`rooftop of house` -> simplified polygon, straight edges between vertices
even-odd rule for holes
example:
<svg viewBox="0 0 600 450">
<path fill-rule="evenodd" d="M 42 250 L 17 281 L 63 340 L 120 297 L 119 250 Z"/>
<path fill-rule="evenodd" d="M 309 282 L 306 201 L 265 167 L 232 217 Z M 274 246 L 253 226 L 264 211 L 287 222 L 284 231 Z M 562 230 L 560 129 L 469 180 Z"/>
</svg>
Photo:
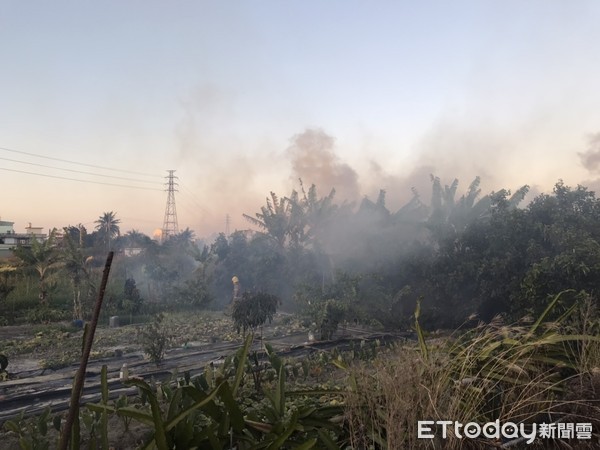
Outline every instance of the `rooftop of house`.
<svg viewBox="0 0 600 450">
<path fill-rule="evenodd" d="M 37 237 L 46 237 L 46 235 L 43 231 L 43 227 L 34 227 L 30 222 L 25 228 L 25 232 L 16 232 L 14 228 L 14 222 L 8 221 L 4 221 L 0 220 L 0 236 L 11 236 L 15 235 L 22 236 L 29 236 L 33 235 Z"/>
</svg>

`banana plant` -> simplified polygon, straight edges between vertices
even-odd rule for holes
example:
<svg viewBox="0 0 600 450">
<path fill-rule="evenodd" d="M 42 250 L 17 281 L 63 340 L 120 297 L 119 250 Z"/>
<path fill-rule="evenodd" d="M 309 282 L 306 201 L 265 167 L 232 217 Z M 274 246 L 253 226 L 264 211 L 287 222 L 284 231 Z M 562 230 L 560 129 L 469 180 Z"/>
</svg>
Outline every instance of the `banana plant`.
<svg viewBox="0 0 600 450">
<path fill-rule="evenodd" d="M 48 406 L 44 411 L 35 421 L 28 421 L 24 416 L 24 411 L 15 419 L 4 422 L 4 429 L 13 432 L 18 435 L 19 448 L 22 450 L 49 450 L 51 439 L 48 435 L 48 424 L 50 420 L 51 411 Z"/>
<path fill-rule="evenodd" d="M 203 374 L 193 379 L 187 374 L 174 386 L 168 382 L 155 387 L 140 379 L 129 379 L 125 385 L 138 387 L 142 403 L 142 407 L 108 403 L 88 404 L 87 408 L 102 418 L 114 413 L 125 420 L 132 420 L 148 426 L 152 432 L 142 449 L 202 448 L 252 450 L 265 449 L 269 450 L 290 449 L 307 450 L 313 448 L 340 449 L 336 442 L 343 416 L 342 404 L 323 404 L 320 396 L 340 393 L 336 391 L 286 391 L 287 365 L 267 343 L 266 350 L 270 363 L 277 374 L 273 389 L 263 389 L 264 399 L 253 408 L 240 408 L 241 399 L 245 396 L 242 387 L 248 364 L 248 356 L 253 336 L 248 335 L 244 344 L 235 355 L 228 357 L 220 367 L 207 366 Z"/>
<path fill-rule="evenodd" d="M 110 405 L 105 401 L 99 404 L 88 404 L 87 409 L 100 415 L 115 414 L 125 420 L 134 420 L 150 427 L 153 431 L 143 448 L 148 449 L 168 450 L 174 448 L 190 448 L 209 445 L 213 448 L 224 448 L 225 442 L 231 439 L 232 433 L 241 434 L 244 428 L 243 414 L 234 399 L 243 377 L 246 359 L 252 340 L 249 335 L 244 345 L 238 352 L 235 359 L 241 361 L 235 367 L 232 383 L 222 374 L 217 376 L 213 388 L 209 385 L 214 383 L 205 376 L 192 384 L 188 374 L 184 381 L 173 389 L 167 385 L 160 386 L 155 389 L 143 380 L 133 378 L 124 382 L 128 386 L 137 387 L 143 404 L 148 403 L 146 408 L 124 405 Z M 206 425 L 200 429 L 195 425 L 203 418 Z M 167 408 L 161 408 L 163 402 L 167 402 Z"/>
<path fill-rule="evenodd" d="M 323 395 L 341 394 L 337 391 L 319 391 L 315 390 L 301 391 L 292 391 L 286 390 L 287 367 L 284 360 L 276 354 L 271 345 L 265 343 L 265 352 L 273 369 L 277 375 L 272 389 L 264 389 L 263 392 L 267 400 L 266 404 L 256 408 L 248 414 L 245 420 L 246 425 L 257 433 L 259 443 L 249 449 L 262 449 L 273 450 L 283 448 L 297 448 L 301 449 L 322 448 L 336 450 L 340 448 L 331 435 L 339 433 L 341 423 L 343 419 L 343 405 L 325 405 L 318 399 Z"/>
</svg>

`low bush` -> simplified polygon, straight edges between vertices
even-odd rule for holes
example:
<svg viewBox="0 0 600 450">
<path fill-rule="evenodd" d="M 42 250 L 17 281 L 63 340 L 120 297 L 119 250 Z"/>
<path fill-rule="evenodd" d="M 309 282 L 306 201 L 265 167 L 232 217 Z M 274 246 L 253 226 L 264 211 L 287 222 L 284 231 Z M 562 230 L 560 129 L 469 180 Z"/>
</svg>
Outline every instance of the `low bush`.
<svg viewBox="0 0 600 450">
<path fill-rule="evenodd" d="M 252 293 L 248 292 L 244 292 L 241 299 L 234 301 L 232 305 L 232 318 L 238 334 L 241 330 L 245 334 L 248 329 L 254 333 L 257 327 L 262 327 L 268 320 L 269 324 L 273 319 L 280 301 L 276 296 L 263 292 Z"/>
<path fill-rule="evenodd" d="M 172 339 L 172 333 L 169 325 L 165 320 L 164 314 L 160 313 L 155 316 L 153 321 L 140 329 L 139 334 L 143 347 L 144 353 L 148 356 L 150 360 L 158 365 L 162 362 L 166 351 Z"/>
</svg>

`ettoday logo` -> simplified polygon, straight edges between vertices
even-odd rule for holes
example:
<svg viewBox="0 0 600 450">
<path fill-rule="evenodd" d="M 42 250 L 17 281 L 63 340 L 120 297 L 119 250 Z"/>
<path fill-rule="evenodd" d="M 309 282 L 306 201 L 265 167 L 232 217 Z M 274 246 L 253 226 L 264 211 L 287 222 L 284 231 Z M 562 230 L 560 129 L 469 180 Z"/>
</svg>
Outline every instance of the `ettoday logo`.
<svg viewBox="0 0 600 450">
<path fill-rule="evenodd" d="M 433 439 L 437 428 L 441 428 L 441 438 L 447 439 L 449 434 L 459 439 L 467 438 L 472 439 L 481 438 L 509 440 L 522 439 L 525 443 L 530 444 L 534 442 L 536 438 L 547 439 L 591 439 L 592 429 L 591 423 L 568 423 L 560 422 L 556 423 L 524 424 L 517 424 L 513 422 L 508 422 L 501 424 L 499 420 L 488 422 L 482 425 L 475 422 L 469 422 L 465 424 L 454 421 L 444 420 L 440 421 L 418 421 L 418 439 Z"/>
</svg>

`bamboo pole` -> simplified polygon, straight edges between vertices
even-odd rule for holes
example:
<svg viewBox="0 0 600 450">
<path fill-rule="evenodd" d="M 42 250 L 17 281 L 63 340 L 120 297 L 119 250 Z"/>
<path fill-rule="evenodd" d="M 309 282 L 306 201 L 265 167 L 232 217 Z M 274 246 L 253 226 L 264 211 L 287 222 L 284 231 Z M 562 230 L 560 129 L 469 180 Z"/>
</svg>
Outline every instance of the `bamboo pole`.
<svg viewBox="0 0 600 450">
<path fill-rule="evenodd" d="M 98 321 L 104 296 L 114 252 L 110 251 L 107 257 L 104 269 L 101 283 L 90 324 L 86 334 L 82 352 L 82 357 L 73 388 L 67 417 L 65 426 L 61 433 L 61 438 L 59 448 L 61 450 L 67 450 L 68 445 L 71 437 L 71 432 L 75 418 L 79 413 L 79 404 L 83 387 L 87 365 Z"/>
</svg>

